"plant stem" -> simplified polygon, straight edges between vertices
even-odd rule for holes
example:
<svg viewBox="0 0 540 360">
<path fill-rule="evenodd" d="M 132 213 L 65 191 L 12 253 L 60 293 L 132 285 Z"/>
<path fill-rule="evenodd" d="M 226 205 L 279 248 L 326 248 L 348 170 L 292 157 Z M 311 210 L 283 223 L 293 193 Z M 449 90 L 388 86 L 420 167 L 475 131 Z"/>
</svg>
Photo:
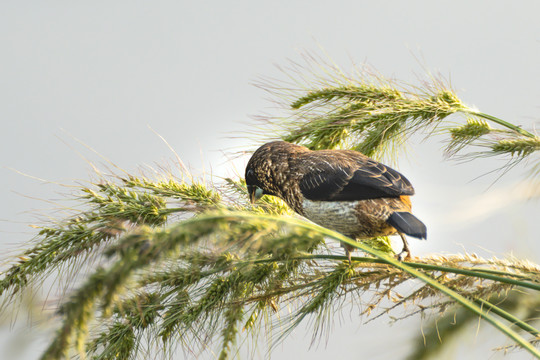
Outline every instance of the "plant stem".
<svg viewBox="0 0 540 360">
<path fill-rule="evenodd" d="M 323 235 L 363 251 L 372 255 L 395 267 L 405 271 L 446 295 L 450 297 L 467 309 L 478 315 L 484 319 L 513 340 L 536 358 L 540 360 L 540 351 L 518 333 L 497 319 L 470 300 L 425 274 L 393 258 L 382 252 L 373 249 L 365 244 L 356 241 L 336 232 L 298 219 L 268 215 L 243 213 L 239 212 L 235 212 L 224 215 L 217 214 L 209 215 L 204 215 L 187 221 L 181 224 L 209 221 L 222 218 L 231 219 L 235 218 L 240 219 L 250 219 L 274 221 L 283 223 L 315 231 Z"/>
<path fill-rule="evenodd" d="M 488 308 L 488 310 L 493 312 L 513 324 L 519 327 L 523 330 L 528 332 L 534 336 L 540 336 L 540 331 L 532 326 L 504 310 L 489 302 L 480 298 L 474 299 L 474 301 Z"/>
<path fill-rule="evenodd" d="M 509 278 L 504 276 L 499 276 L 482 271 L 490 269 L 464 269 L 428 264 L 412 262 L 403 262 L 408 266 L 414 268 L 460 274 L 491 280 L 540 291 L 540 285 Z M 333 260 L 342 260 L 344 261 L 348 259 L 346 256 L 336 255 L 309 255 L 303 256 L 294 257 L 295 260 L 312 260 L 316 259 Z M 364 257 L 351 257 L 352 260 L 360 262 L 386 264 L 387 262 L 381 259 Z M 255 263 L 271 262 L 276 261 L 275 259 L 256 260 Z M 513 274 L 509 274 L 502 272 L 497 272 L 503 275 L 514 276 Z M 521 275 L 517 274 L 515 276 L 523 277 Z"/>
<path fill-rule="evenodd" d="M 525 130 L 518 126 L 496 117 L 491 115 L 470 109 L 464 109 L 463 112 L 479 117 L 492 121 L 500 125 L 508 128 L 517 132 L 522 135 L 532 138 L 537 138 L 537 136 Z"/>
</svg>

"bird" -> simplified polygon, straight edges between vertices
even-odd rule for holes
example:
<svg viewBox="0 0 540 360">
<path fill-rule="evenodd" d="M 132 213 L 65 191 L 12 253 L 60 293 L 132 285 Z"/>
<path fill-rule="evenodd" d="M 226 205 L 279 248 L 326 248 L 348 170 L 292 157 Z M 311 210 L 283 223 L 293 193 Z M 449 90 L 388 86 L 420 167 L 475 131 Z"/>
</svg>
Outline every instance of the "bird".
<svg viewBox="0 0 540 360">
<path fill-rule="evenodd" d="M 333 149 L 311 150 L 303 146 L 282 141 L 273 141 L 260 146 L 252 155 L 246 166 L 245 179 L 250 202 L 254 204 L 263 194 L 279 197 L 296 213 L 321 226 L 333 230 L 358 241 L 380 236 L 399 234 L 403 242 L 403 249 L 396 257 L 401 261 L 408 259 L 412 256 L 405 235 L 420 239 L 427 239 L 427 229 L 424 223 L 411 213 L 411 197 L 415 192 L 409 180 L 397 171 L 357 151 Z M 353 247 L 342 243 L 350 264 Z"/>
</svg>

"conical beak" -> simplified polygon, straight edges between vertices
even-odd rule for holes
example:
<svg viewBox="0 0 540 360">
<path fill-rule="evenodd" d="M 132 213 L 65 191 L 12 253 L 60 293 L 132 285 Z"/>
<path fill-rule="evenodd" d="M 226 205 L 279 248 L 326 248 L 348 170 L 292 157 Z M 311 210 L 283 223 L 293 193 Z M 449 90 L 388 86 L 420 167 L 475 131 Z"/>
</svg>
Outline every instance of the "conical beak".
<svg viewBox="0 0 540 360">
<path fill-rule="evenodd" d="M 254 204 L 257 200 L 261 198 L 263 194 L 263 190 L 259 188 L 256 186 L 248 185 L 247 188 L 251 204 Z"/>
<path fill-rule="evenodd" d="M 256 200 L 255 195 L 255 187 L 253 186 L 248 185 L 247 188 L 249 196 L 250 202 L 252 204 L 254 204 Z"/>
</svg>

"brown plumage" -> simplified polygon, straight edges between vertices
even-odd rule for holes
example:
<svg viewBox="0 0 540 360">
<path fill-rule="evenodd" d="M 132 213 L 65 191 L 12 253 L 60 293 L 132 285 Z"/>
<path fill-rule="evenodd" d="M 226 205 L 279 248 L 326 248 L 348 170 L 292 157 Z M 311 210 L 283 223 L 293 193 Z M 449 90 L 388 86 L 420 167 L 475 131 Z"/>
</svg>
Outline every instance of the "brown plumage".
<svg viewBox="0 0 540 360">
<path fill-rule="evenodd" d="M 250 198 L 252 202 L 264 194 L 280 197 L 297 213 L 322 226 L 339 232 L 357 240 L 398 233 L 404 242 L 404 249 L 398 256 L 401 260 L 404 255 L 411 256 L 404 234 L 423 239 L 426 239 L 426 226 L 411 213 L 410 195 L 414 195 L 414 189 L 408 180 L 398 172 L 355 151 L 347 150 L 324 150 L 312 151 L 302 146 L 280 141 L 265 144 L 255 151 L 247 165 L 245 178 Z M 344 246 L 350 261 L 352 248 Z"/>
</svg>

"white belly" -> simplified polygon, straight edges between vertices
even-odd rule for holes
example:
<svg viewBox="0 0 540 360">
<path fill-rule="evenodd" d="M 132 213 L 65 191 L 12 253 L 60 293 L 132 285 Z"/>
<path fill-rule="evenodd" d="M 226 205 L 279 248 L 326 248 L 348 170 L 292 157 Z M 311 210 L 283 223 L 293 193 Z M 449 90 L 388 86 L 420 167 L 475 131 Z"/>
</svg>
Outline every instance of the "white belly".
<svg viewBox="0 0 540 360">
<path fill-rule="evenodd" d="M 305 199 L 303 202 L 303 209 L 305 217 L 317 224 L 349 236 L 358 232 L 361 224 L 358 219 L 356 207 L 359 201 L 313 201 Z"/>
</svg>

